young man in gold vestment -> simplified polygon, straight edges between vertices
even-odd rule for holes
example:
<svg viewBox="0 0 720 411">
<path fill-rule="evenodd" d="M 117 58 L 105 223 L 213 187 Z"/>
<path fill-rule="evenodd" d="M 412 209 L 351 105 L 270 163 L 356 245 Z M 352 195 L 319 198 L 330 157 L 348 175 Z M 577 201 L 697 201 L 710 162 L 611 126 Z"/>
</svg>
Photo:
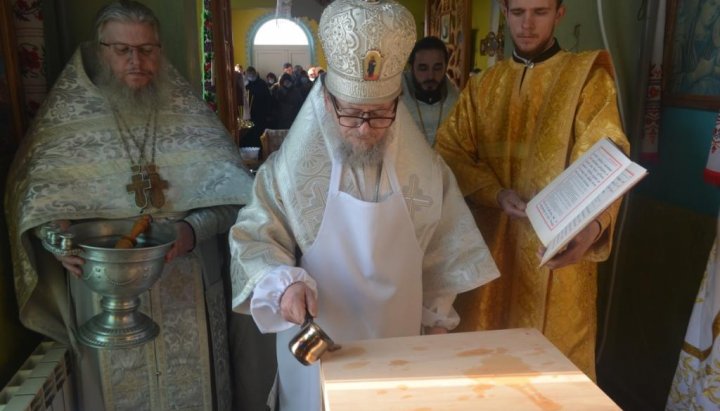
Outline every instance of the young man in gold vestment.
<svg viewBox="0 0 720 411">
<path fill-rule="evenodd" d="M 608 136 L 626 153 L 630 146 L 623 132 L 618 112 L 611 60 L 605 51 L 574 53 L 563 51 L 554 37 L 554 30 L 566 12 L 561 0 L 505 0 L 503 8 L 515 47 L 512 57 L 472 78 L 461 94 L 455 109 L 438 131 L 436 148 L 453 170 L 463 193 L 469 201 L 477 222 L 501 272 L 501 279 L 458 297 L 456 307 L 462 319 L 459 330 L 472 330 L 523 327 L 536 327 L 580 368 L 592 378 L 595 374 L 594 356 L 596 332 L 596 263 L 607 259 L 610 252 L 614 221 L 620 202 L 610 207 L 573 239 L 566 250 L 540 268 L 538 254 L 541 245 L 525 214 L 525 203 L 602 137 Z"/>
</svg>

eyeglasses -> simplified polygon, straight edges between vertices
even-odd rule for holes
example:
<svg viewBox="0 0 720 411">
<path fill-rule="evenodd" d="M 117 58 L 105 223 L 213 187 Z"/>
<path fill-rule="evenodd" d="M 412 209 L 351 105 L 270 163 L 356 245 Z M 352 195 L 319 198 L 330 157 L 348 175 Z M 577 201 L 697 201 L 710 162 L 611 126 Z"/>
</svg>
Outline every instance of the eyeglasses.
<svg viewBox="0 0 720 411">
<path fill-rule="evenodd" d="M 154 54 L 156 50 L 161 48 L 161 44 L 143 44 L 135 46 L 120 42 L 112 43 L 99 42 L 100 45 L 110 48 L 117 56 L 124 57 L 129 55 L 132 50 L 135 50 L 138 55 L 145 57 L 149 57 Z"/>
<path fill-rule="evenodd" d="M 367 111 L 345 108 L 339 108 L 335 97 L 331 94 L 329 95 L 334 107 L 336 115 L 341 126 L 352 128 L 357 128 L 361 127 L 363 123 L 367 122 L 370 127 L 376 129 L 381 129 L 390 127 L 396 118 L 396 111 L 398 103 L 398 98 L 394 99 L 393 109 L 386 109 Z M 340 114 L 340 112 L 353 113 L 351 114 Z"/>
</svg>

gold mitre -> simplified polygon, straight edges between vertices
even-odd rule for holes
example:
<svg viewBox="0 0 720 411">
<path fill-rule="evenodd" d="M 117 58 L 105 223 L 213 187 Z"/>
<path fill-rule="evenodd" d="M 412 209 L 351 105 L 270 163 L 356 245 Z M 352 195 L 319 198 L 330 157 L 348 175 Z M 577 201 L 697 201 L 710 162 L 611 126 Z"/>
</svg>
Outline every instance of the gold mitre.
<svg viewBox="0 0 720 411">
<path fill-rule="evenodd" d="M 393 99 L 399 95 L 402 89 L 401 76 L 416 39 L 416 30 L 414 18 L 407 9 L 393 0 L 335 0 L 324 10 L 319 23 L 319 34 L 328 64 L 325 85 L 332 94 L 345 101 L 357 104 L 371 104 L 382 103 Z"/>
</svg>

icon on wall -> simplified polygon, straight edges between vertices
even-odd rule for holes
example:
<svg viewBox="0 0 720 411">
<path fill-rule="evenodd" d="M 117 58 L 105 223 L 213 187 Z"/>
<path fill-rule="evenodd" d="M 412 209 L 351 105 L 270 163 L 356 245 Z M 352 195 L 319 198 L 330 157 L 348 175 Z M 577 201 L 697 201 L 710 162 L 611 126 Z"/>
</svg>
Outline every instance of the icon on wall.
<svg viewBox="0 0 720 411">
<path fill-rule="evenodd" d="M 502 50 L 504 46 L 504 40 L 502 34 L 498 35 L 491 31 L 490 31 L 486 37 L 481 40 L 480 45 L 480 54 L 492 57 L 498 56 L 502 56 Z"/>
<path fill-rule="evenodd" d="M 449 14 L 446 14 L 440 17 L 440 39 L 447 44 L 450 40 L 450 29 L 451 23 Z"/>
<path fill-rule="evenodd" d="M 720 10 L 714 1 L 706 0 L 687 2 L 676 0 L 668 0 L 663 69 L 663 102 L 669 105 L 692 107 L 709 110 L 717 110 L 720 106 L 720 61 L 718 57 L 720 46 Z"/>
</svg>

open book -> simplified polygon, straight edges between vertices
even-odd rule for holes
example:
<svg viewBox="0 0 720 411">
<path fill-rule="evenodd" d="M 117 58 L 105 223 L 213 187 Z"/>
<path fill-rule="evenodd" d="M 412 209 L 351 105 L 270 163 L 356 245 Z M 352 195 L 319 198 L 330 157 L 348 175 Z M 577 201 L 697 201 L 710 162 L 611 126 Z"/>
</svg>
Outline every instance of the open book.
<svg viewBox="0 0 720 411">
<path fill-rule="evenodd" d="M 600 140 L 556 178 L 531 200 L 527 204 L 526 212 L 535 231 L 546 250 L 540 262 L 541 267 L 564 248 L 566 244 L 601 213 L 647 174 L 645 169 L 632 161 L 607 138 Z"/>
</svg>

